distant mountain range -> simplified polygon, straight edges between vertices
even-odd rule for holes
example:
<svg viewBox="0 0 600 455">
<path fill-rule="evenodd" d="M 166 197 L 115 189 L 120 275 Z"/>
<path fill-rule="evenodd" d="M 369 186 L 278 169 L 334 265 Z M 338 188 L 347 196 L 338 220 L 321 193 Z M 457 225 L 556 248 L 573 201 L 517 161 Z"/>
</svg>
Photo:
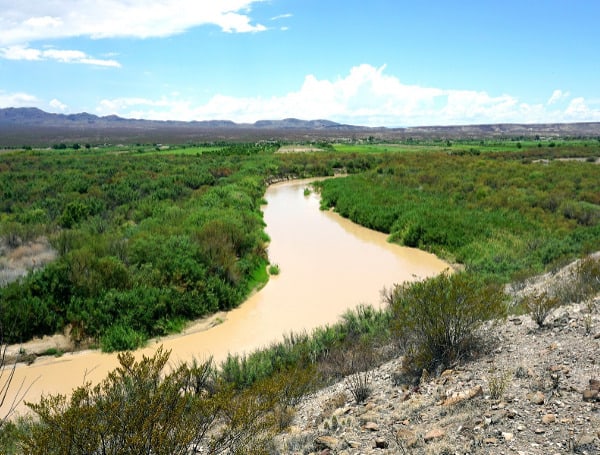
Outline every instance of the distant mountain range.
<svg viewBox="0 0 600 455">
<path fill-rule="evenodd" d="M 378 139 L 435 138 L 538 137 L 600 137 L 600 122 L 543 124 L 506 124 L 396 128 L 370 127 L 342 124 L 327 120 L 303 120 L 292 118 L 277 120 L 261 120 L 254 123 L 236 123 L 226 120 L 192 121 L 165 121 L 128 119 L 113 115 L 102 117 L 87 113 L 65 115 L 46 112 L 37 108 L 0 108 L 0 146 L 36 145 L 63 142 L 116 143 L 120 142 L 135 143 L 176 143 L 225 140 L 232 141 L 263 140 L 312 140 L 365 138 L 371 136 Z"/>
<path fill-rule="evenodd" d="M 261 120 L 252 124 L 244 123 L 237 123 L 227 120 L 189 121 L 165 121 L 134 119 L 123 118 L 115 115 L 103 116 L 97 116 L 89 113 L 65 114 L 48 113 L 37 108 L 6 108 L 0 110 L 0 124 L 26 125 L 47 127 L 52 126 L 62 127 L 77 126 L 113 127 L 121 125 L 149 127 L 179 126 L 186 127 L 215 128 L 240 128 L 245 129 L 249 128 L 266 129 L 324 129 L 328 128 L 341 129 L 364 129 L 364 127 L 340 124 L 329 120 L 302 120 L 294 118 L 289 118 L 281 120 Z"/>
</svg>

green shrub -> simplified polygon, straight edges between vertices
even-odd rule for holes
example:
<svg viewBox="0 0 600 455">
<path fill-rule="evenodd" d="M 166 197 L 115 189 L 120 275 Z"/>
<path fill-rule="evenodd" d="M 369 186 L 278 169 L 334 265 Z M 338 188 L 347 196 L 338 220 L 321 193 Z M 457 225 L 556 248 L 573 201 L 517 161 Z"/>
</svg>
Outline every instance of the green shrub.
<svg viewBox="0 0 600 455">
<path fill-rule="evenodd" d="M 431 371 L 452 365 L 471 353 L 480 343 L 478 330 L 486 320 L 504 317 L 507 311 L 505 295 L 499 286 L 484 285 L 468 273 L 451 274 L 447 272 L 436 277 L 410 284 L 397 285 L 389 294 L 388 300 L 391 304 L 392 320 L 392 332 L 405 352 L 404 365 L 406 372 L 417 375 L 424 369 Z"/>
<path fill-rule="evenodd" d="M 17 434 L 24 452 L 32 455 L 58 453 L 67 455 L 86 454 L 187 454 L 193 452 L 244 454 L 264 454 L 276 427 L 273 409 L 281 395 L 280 388 L 271 384 L 258 383 L 249 389 L 239 392 L 225 384 L 211 381 L 211 364 L 181 365 L 168 373 L 164 372 L 170 354 L 159 348 L 153 357 L 144 357 L 137 362 L 131 353 L 119 354 L 120 366 L 94 388 L 89 383 L 76 389 L 70 398 L 60 395 L 43 397 L 39 403 L 29 405 L 38 417 L 31 422 L 28 429 Z"/>
<path fill-rule="evenodd" d="M 123 324 L 117 324 L 110 327 L 101 338 L 100 343 L 103 352 L 108 352 L 123 351 L 136 349 L 142 346 L 145 342 L 145 337 L 141 334 L 130 327 Z"/>
<path fill-rule="evenodd" d="M 268 267 L 268 271 L 270 275 L 275 275 L 273 276 L 279 275 L 280 271 L 280 268 L 278 264 L 272 264 Z"/>
</svg>

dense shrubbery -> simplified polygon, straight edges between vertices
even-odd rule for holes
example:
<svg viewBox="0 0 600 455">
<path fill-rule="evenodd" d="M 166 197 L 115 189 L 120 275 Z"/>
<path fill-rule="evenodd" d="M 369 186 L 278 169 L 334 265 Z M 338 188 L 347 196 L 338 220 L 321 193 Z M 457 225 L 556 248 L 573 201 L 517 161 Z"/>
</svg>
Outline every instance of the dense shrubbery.
<svg viewBox="0 0 600 455">
<path fill-rule="evenodd" d="M 391 234 L 391 239 L 405 245 L 427 249 L 453 261 L 464 263 L 469 271 L 506 283 L 517 272 L 527 270 L 536 274 L 557 261 L 600 248 L 600 194 L 598 190 L 600 167 L 589 163 L 556 161 L 525 164 L 513 154 L 489 154 L 478 156 L 458 156 L 445 153 L 389 155 L 376 169 L 343 179 L 332 179 L 321 183 L 322 207 L 335 207 L 336 211 L 362 225 Z M 521 152 L 524 157 L 531 152 Z"/>
<path fill-rule="evenodd" d="M 383 348 L 393 340 L 405 352 L 405 371 L 417 376 L 424 368 L 434 371 L 459 361 L 481 347 L 478 330 L 484 321 L 505 315 L 504 293 L 488 281 L 506 281 L 514 271 L 536 270 L 589 248 L 599 248 L 598 167 L 582 163 L 525 164 L 506 154 L 483 157 L 478 153 L 392 156 L 348 154 L 283 155 L 276 160 L 261 147 L 221 145 L 209 154 L 166 156 L 83 156 L 31 154 L 9 157 L 0 181 L 5 197 L 0 200 L 1 236 L 16 244 L 41 234 L 50 236 L 61 257 L 56 262 L 1 290 L 0 324 L 9 322 L 16 339 L 59 330 L 69 323 L 76 341 L 89 336 L 99 339 L 107 351 L 139 346 L 146 336 L 168 332 L 181 325 L 181 320 L 239 304 L 265 265 L 261 217 L 258 211 L 266 180 L 293 176 L 330 175 L 341 167 L 360 176 L 323 183 L 324 204 L 366 226 L 388 232 L 404 244 L 426 248 L 464 262 L 471 273 L 444 274 L 418 283 L 398 285 L 383 294 L 390 304 L 385 312 L 366 307 L 345 314 L 338 324 L 306 334 L 293 334 L 266 349 L 246 356 L 230 356 L 217 371 L 210 363 L 181 365 L 166 373 L 167 352 L 136 362 L 131 354 L 120 355 L 121 366 L 97 386 L 83 385 L 70 397 L 50 396 L 31 406 L 39 418 L 0 428 L 0 450 L 10 453 L 23 449 L 27 453 L 184 453 L 202 447 L 207 453 L 268 453 L 271 434 L 288 426 L 299 398 L 317 384 L 346 377 L 346 387 L 358 403 L 370 394 L 368 369 L 392 352 Z M 552 291 L 561 300 L 589 295 L 600 290 L 599 260 L 586 258 L 576 267 L 571 286 Z M 41 169 L 62 168 L 56 184 L 43 177 Z M 519 148 L 522 160 L 529 154 Z"/>
<path fill-rule="evenodd" d="M 57 261 L 0 290 L 2 301 L 0 321 L 11 325 L 13 342 L 60 330 L 69 324 L 78 341 L 87 337 L 102 338 L 102 346 L 109 350 L 135 347 L 147 337 L 164 333 L 177 325 L 172 322 L 182 318 L 193 318 L 238 305 L 255 284 L 251 278 L 255 270 L 265 266 L 263 223 L 259 209 L 264 189 L 264 167 L 266 161 L 239 154 L 234 160 L 226 153 L 220 156 L 76 154 L 36 153 L 7 156 L 8 171 L 0 174 L 4 195 L 0 203 L 3 230 L 13 229 L 16 243 L 44 233 L 60 255 Z"/>
<path fill-rule="evenodd" d="M 275 157 L 272 145 L 221 144 L 209 153 L 183 154 L 68 152 L 33 152 L 7 155 L 3 163 L 6 172 L 0 173 L 0 235 L 13 247 L 42 235 L 47 236 L 59 255 L 56 262 L 0 289 L 0 321 L 11 326 L 11 342 L 24 341 L 36 335 L 50 334 L 69 326 L 76 342 L 93 337 L 107 350 L 135 348 L 148 337 L 162 334 L 181 326 L 181 319 L 190 319 L 237 306 L 260 280 L 267 280 L 264 225 L 260 208 L 267 180 L 286 176 L 332 175 L 333 164 L 348 163 L 354 167 L 357 156 L 333 160 L 330 155 Z M 360 160 L 363 169 L 372 160 Z"/>
</svg>

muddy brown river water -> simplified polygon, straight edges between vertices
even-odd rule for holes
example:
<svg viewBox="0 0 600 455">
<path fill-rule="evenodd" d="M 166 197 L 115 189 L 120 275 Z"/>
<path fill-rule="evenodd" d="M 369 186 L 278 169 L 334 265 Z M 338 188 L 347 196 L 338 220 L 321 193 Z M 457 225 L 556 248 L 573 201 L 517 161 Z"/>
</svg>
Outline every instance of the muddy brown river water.
<svg viewBox="0 0 600 455">
<path fill-rule="evenodd" d="M 360 304 L 380 305 L 380 291 L 384 286 L 434 275 L 448 268 L 448 264 L 428 253 L 388 243 L 384 234 L 360 227 L 332 212 L 319 211 L 319 196 L 313 192 L 305 196 L 308 181 L 294 181 L 271 185 L 264 196 L 268 203 L 263 209 L 267 232 L 271 239 L 268 249 L 270 263 L 279 264 L 280 274 L 271 278 L 268 284 L 238 308 L 222 316 L 222 322 L 207 330 L 188 329 L 184 334 L 151 341 L 139 354 L 152 355 L 160 344 L 172 351 L 170 362 L 188 361 L 194 358 L 202 360 L 211 356 L 218 362 L 224 360 L 228 353 L 246 353 L 281 339 L 284 334 L 301 331 L 336 322 L 345 311 Z M 38 358 L 31 366 L 18 365 L 12 385 L 12 394 L 21 382 L 30 387 L 25 400 L 36 401 L 42 394 L 57 393 L 68 394 L 71 390 L 87 381 L 98 382 L 118 364 L 116 354 L 105 354 L 95 351 L 85 351 L 57 357 Z M 18 412 L 23 412 L 26 408 L 21 405 Z"/>
</svg>

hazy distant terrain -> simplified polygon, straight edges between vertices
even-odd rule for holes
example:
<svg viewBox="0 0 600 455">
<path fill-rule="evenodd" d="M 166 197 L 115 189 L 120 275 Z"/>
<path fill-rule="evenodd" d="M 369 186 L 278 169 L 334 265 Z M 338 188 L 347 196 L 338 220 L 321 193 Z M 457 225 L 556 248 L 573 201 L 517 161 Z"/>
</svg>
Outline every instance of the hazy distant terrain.
<svg viewBox="0 0 600 455">
<path fill-rule="evenodd" d="M 9 147 L 29 145 L 34 146 L 65 142 L 100 144 L 107 143 L 178 143 L 213 141 L 284 140 L 290 141 L 358 139 L 372 137 L 381 140 L 389 140 L 413 138 L 480 138 L 503 137 L 600 137 L 600 122 L 547 124 L 510 124 L 412 127 L 404 128 L 376 128 L 343 124 L 325 120 L 301 120 L 292 118 L 280 120 L 263 120 L 250 124 L 235 123 L 227 120 L 194 121 L 190 122 L 129 119 L 113 116 L 100 117 L 86 113 L 68 115 L 48 113 L 36 108 L 0 108 L 0 146 Z"/>
</svg>

